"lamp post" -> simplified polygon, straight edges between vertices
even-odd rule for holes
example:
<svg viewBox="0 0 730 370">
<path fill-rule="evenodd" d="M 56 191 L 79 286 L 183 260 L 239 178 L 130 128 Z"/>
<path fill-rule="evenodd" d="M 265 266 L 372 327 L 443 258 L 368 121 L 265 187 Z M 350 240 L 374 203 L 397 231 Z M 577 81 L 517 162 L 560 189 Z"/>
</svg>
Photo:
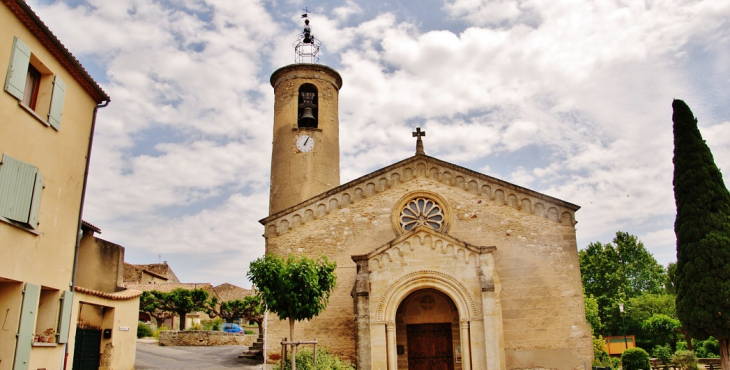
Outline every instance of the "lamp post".
<svg viewBox="0 0 730 370">
<path fill-rule="evenodd" d="M 625 350 L 628 349 L 628 345 L 626 333 L 625 323 L 624 314 L 623 316 L 624 310 L 624 305 L 623 303 L 619 303 L 620 314 L 622 318 L 623 330 L 624 334 L 625 346 Z"/>
</svg>

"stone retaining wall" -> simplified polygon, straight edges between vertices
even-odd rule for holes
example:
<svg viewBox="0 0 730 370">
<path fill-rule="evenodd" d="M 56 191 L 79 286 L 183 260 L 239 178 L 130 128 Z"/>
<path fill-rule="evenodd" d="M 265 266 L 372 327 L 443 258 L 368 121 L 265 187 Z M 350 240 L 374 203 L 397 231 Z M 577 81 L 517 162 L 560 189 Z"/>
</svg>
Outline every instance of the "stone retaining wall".
<svg viewBox="0 0 730 370">
<path fill-rule="evenodd" d="M 238 345 L 251 346 L 257 339 L 257 334 L 240 334 L 215 331 L 161 331 L 159 335 L 159 346 L 207 346 L 230 345 Z"/>
</svg>

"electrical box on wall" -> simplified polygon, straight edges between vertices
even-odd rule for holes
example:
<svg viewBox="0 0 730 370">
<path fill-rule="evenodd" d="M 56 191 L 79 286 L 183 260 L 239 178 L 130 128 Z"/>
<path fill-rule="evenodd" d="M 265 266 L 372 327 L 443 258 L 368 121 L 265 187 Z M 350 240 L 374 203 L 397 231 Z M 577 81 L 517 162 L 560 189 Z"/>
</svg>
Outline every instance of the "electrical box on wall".
<svg viewBox="0 0 730 370">
<path fill-rule="evenodd" d="M 112 329 L 103 329 L 103 338 L 106 339 L 110 339 L 112 336 Z"/>
</svg>

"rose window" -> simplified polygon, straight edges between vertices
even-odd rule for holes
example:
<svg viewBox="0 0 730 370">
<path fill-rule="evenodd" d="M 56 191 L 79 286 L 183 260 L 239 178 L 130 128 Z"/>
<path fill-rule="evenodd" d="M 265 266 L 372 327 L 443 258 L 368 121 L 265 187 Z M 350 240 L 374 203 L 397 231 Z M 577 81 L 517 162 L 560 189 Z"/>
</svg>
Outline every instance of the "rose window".
<svg viewBox="0 0 730 370">
<path fill-rule="evenodd" d="M 415 227 L 423 225 L 430 227 L 436 230 L 442 230 L 444 223 L 444 216 L 443 211 L 439 205 L 431 199 L 425 198 L 417 198 L 408 202 L 400 214 L 400 225 L 404 230 L 409 231 Z"/>
</svg>

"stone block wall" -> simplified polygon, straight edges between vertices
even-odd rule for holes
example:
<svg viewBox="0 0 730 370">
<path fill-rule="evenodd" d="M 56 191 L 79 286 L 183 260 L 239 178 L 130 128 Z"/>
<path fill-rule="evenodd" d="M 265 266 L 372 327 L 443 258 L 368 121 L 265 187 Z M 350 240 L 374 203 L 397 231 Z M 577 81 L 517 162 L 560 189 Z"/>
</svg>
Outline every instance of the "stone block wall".
<svg viewBox="0 0 730 370">
<path fill-rule="evenodd" d="M 253 334 L 241 334 L 213 331 L 161 331 L 159 337 L 159 346 L 208 346 L 231 345 L 236 345 L 251 346 L 256 340 L 259 335 Z"/>
</svg>

